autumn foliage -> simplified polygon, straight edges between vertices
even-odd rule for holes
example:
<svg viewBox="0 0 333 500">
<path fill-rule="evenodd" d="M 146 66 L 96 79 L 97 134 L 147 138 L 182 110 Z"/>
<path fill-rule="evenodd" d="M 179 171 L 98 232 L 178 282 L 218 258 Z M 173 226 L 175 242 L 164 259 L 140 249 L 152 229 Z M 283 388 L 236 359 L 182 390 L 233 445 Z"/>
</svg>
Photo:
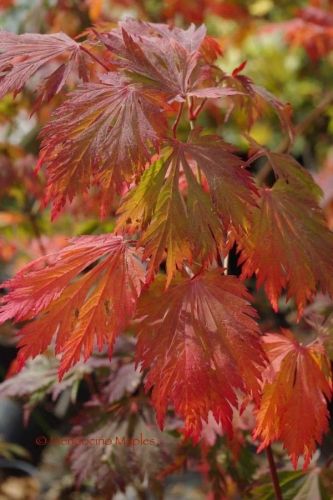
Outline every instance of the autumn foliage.
<svg viewBox="0 0 333 500">
<path fill-rule="evenodd" d="M 283 297 L 296 304 L 298 321 L 318 291 L 333 297 L 333 237 L 320 204 L 322 192 L 309 173 L 286 151 L 275 152 L 251 138 L 252 125 L 266 113 L 274 113 L 289 144 L 295 136 L 290 105 L 281 101 L 246 75 L 245 63 L 228 73 L 215 63 L 222 53 L 217 41 L 207 36 L 205 26 L 180 28 L 128 19 L 111 28 L 90 28 L 81 42 L 61 33 L 40 35 L 0 32 L 0 95 L 20 93 L 26 85 L 35 85 L 34 111 L 56 98 L 55 109 L 40 133 L 41 145 L 36 170 L 47 177 L 42 206 L 50 206 L 54 221 L 81 196 L 97 196 L 101 217 L 116 216 L 113 233 L 74 237 L 62 248 L 37 258 L 1 285 L 7 293 L 1 298 L 0 321 L 12 320 L 19 325 L 18 357 L 13 371 L 20 371 L 26 362 L 52 348 L 59 359 L 59 381 L 76 365 L 106 348 L 111 361 L 116 339 L 126 332 L 135 331 L 136 345 L 135 364 L 145 378 L 144 386 L 151 399 L 161 430 L 170 407 L 182 421 L 181 431 L 198 443 L 210 418 L 232 439 L 234 414 L 250 405 L 256 418 L 252 437 L 260 451 L 276 441 L 281 441 L 296 469 L 300 456 L 306 469 L 329 424 L 327 404 L 332 395 L 330 363 L 321 337 L 304 346 L 289 330 L 262 332 L 247 281 L 255 276 L 257 288 L 263 287 L 274 311 L 278 313 Z M 219 106 L 226 124 L 238 110 L 244 114 L 243 129 L 239 130 L 247 144 L 246 155 L 226 140 L 220 133 L 201 127 L 201 116 L 209 106 Z M 307 37 L 306 24 L 310 18 L 327 34 L 332 30 L 329 18 L 324 22 L 311 11 L 302 11 L 298 37 Z M 259 158 L 264 158 L 273 174 L 258 183 L 252 167 Z M 240 276 L 228 275 L 230 253 L 237 254 Z M 313 57 L 323 52 L 317 39 L 310 45 L 305 42 Z M 169 10 L 177 4 L 170 1 Z"/>
</svg>

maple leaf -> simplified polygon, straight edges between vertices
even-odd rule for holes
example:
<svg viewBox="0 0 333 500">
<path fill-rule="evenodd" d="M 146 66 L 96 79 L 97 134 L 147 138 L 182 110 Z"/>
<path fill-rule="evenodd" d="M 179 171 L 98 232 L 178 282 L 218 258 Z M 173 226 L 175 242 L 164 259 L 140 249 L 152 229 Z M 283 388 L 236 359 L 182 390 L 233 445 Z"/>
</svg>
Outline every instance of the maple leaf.
<svg viewBox="0 0 333 500">
<path fill-rule="evenodd" d="M 213 64 L 216 60 L 217 58 L 223 54 L 223 50 L 219 40 L 210 36 L 206 36 L 202 43 L 200 47 L 200 51 L 202 54 L 206 62 Z"/>
<path fill-rule="evenodd" d="M 106 396 L 108 403 L 112 403 L 122 398 L 128 394 L 133 394 L 137 390 L 139 385 L 141 381 L 142 375 L 138 369 L 136 368 L 134 363 L 126 363 L 119 367 L 119 363 L 114 373 L 112 371 L 108 381 L 109 382 L 103 391 Z"/>
<path fill-rule="evenodd" d="M 326 400 L 331 398 L 332 393 L 330 365 L 322 344 L 318 340 L 306 346 L 300 345 L 289 330 L 282 330 L 283 335 L 275 334 L 268 334 L 263 337 L 267 354 L 272 364 L 274 374 L 268 376 L 264 386 L 262 400 L 257 415 L 257 423 L 254 433 L 254 438 L 260 438 L 262 443 L 258 451 L 269 445 L 272 441 L 281 440 L 290 455 L 294 467 L 296 469 L 299 456 L 304 455 L 304 470 L 308 466 L 316 447 L 316 443 L 320 443 L 323 435 L 328 427 L 328 412 Z M 300 414 L 302 421 L 300 425 Z"/>
<path fill-rule="evenodd" d="M 169 433 L 163 433 L 157 428 L 151 408 L 142 408 L 139 415 L 133 415 L 131 411 L 124 412 L 124 407 L 120 408 L 123 412 L 120 417 L 115 411 L 110 414 L 110 406 L 102 407 L 100 402 L 96 414 L 87 416 L 88 411 L 92 412 L 88 405 L 76 426 L 68 437 L 70 445 L 68 456 L 70 467 L 79 486 L 88 480 L 97 487 L 100 492 L 106 496 L 110 496 L 110 492 L 116 493 L 117 490 L 124 490 L 124 485 L 136 482 L 141 484 L 145 479 L 151 480 L 156 479 L 157 474 L 171 463 L 177 446 L 177 439 Z"/>
<path fill-rule="evenodd" d="M 28 399 L 29 403 L 28 403 L 31 407 L 41 401 L 53 385 L 57 383 L 57 363 L 55 358 L 49 356 L 41 355 L 33 359 L 28 361 L 26 366 L 18 373 L 15 371 L 16 358 L 13 362 L 5 381 L 1 382 L 0 387 L 0 393 L 1 397 L 20 398 Z M 38 393 L 38 396 L 34 398 Z"/>
<path fill-rule="evenodd" d="M 19 93 L 27 82 L 34 74 L 48 63 L 55 60 L 61 56 L 66 57 L 67 62 L 60 64 L 56 70 L 49 74 L 42 85 L 39 89 L 40 94 L 37 105 L 44 101 L 47 101 L 62 89 L 71 72 L 77 67 L 79 75 L 83 80 L 87 80 L 88 76 L 85 61 L 85 56 L 81 49 L 79 44 L 63 33 L 47 34 L 26 34 L 18 35 L 7 32 L 0 32 L 0 99 L 9 92 L 13 92 L 15 95 Z"/>
<path fill-rule="evenodd" d="M 208 83 L 216 83 L 210 77 L 213 69 L 206 63 L 207 49 L 218 54 L 218 50 L 209 39 L 204 45 L 206 30 L 203 25 L 196 29 L 193 24 L 186 30 L 175 28 L 171 29 L 167 25 L 146 23 L 132 20 L 128 20 L 120 23 L 118 28 L 107 33 L 96 33 L 99 39 L 116 57 L 116 62 L 120 69 L 131 72 L 132 77 L 150 84 L 166 94 L 169 100 L 185 101 L 187 96 L 194 96 L 204 98 L 217 98 L 240 93 L 238 89 L 213 87 Z"/>
<path fill-rule="evenodd" d="M 23 410 L 23 417 L 25 424 L 28 424 L 32 410 L 50 395 L 53 402 L 66 390 L 70 396 L 70 402 L 75 403 L 77 398 L 78 390 L 81 381 L 89 374 L 93 372 L 96 374 L 96 370 L 101 367 L 105 369 L 110 368 L 110 361 L 107 357 L 103 358 L 92 357 L 87 361 L 79 363 L 66 374 L 61 382 L 58 380 L 58 368 L 59 362 L 49 351 L 43 355 L 39 355 L 33 359 L 29 359 L 23 368 L 18 371 L 18 358 L 14 359 L 6 375 L 6 380 L 0 383 L 0 396 L 10 398 L 20 399 L 24 403 Z"/>
<path fill-rule="evenodd" d="M 315 201 L 319 201 L 322 196 L 322 190 L 315 182 L 311 174 L 290 155 L 266 151 L 265 154 L 274 172 L 277 177 L 286 181 L 294 190 L 299 192 L 300 190 L 307 196 L 312 197 Z"/>
<path fill-rule="evenodd" d="M 144 248 L 144 258 L 150 257 L 150 276 L 152 276 L 155 268 L 157 268 L 164 258 L 165 251 L 167 248 L 167 254 L 166 261 L 168 280 L 168 285 L 177 266 L 181 266 L 183 262 L 192 260 L 191 235 L 188 215 L 179 188 L 179 163 L 176 155 L 172 155 L 163 167 L 164 172 L 170 167 L 170 173 L 158 194 L 152 219 L 147 229 L 142 235 L 140 239 L 140 243 Z"/>
<path fill-rule="evenodd" d="M 196 163 L 197 167 L 201 170 L 206 178 L 213 201 L 215 207 L 223 219 L 226 231 L 232 225 L 237 229 L 247 224 L 249 207 L 256 205 L 255 196 L 257 192 L 251 175 L 245 168 L 245 163 L 237 156 L 233 152 L 233 147 L 225 142 L 220 137 L 213 135 L 210 136 L 206 135 L 199 136 L 197 133 L 193 133 L 190 141 L 184 149 L 185 154 Z"/>
<path fill-rule="evenodd" d="M 217 251 L 222 252 L 230 225 L 238 228 L 246 223 L 248 207 L 256 203 L 252 193 L 256 191 L 250 175 L 243 167 L 243 162 L 230 152 L 230 147 L 216 136 L 193 137 L 196 142 L 182 143 L 173 140 L 171 153 L 164 159 L 160 159 L 147 169 L 138 185 L 128 193 L 118 211 L 120 215 L 116 230 L 123 228 L 132 231 L 143 229 L 139 242 L 144 248 L 144 258 L 150 257 L 150 269 L 151 273 L 161 262 L 167 249 L 166 266 L 169 285 L 175 269 L 185 261 L 199 260 L 203 265 L 216 259 Z M 205 192 L 196 178 L 200 170 L 207 178 L 210 193 Z M 181 174 L 185 176 L 186 190 L 184 196 L 180 189 Z"/>
<path fill-rule="evenodd" d="M 227 83 L 228 87 L 234 88 L 239 91 L 241 95 L 235 95 L 234 100 L 236 104 L 245 109 L 248 123 L 248 128 L 251 128 L 253 124 L 261 115 L 267 105 L 274 109 L 278 116 L 283 129 L 287 131 L 291 141 L 294 135 L 291 120 L 291 106 L 287 103 L 283 103 L 267 90 L 264 88 L 253 83 L 252 79 L 245 75 L 241 74 L 246 64 L 246 60 L 239 67 L 235 68 L 231 75 L 223 74 L 223 81 Z"/>
<path fill-rule="evenodd" d="M 152 401 L 156 409 L 159 425 L 162 427 L 168 403 L 173 403 L 176 413 L 185 420 L 185 433 L 195 439 L 199 439 L 203 420 L 207 421 L 210 410 L 217 422 L 221 422 L 225 431 L 231 433 L 232 406 L 237 406 L 237 390 L 247 391 L 257 399 L 260 391 L 260 372 L 265 363 L 265 357 L 261 347 L 259 328 L 255 320 L 256 312 L 249 304 L 250 296 L 240 281 L 236 277 L 222 275 L 221 271 L 215 270 L 187 280 L 176 282 L 163 294 L 164 280 L 156 280 L 147 294 L 142 296 L 137 310 L 138 336 L 136 359 L 148 372 L 145 382 L 146 391 L 152 388 Z"/>
<path fill-rule="evenodd" d="M 80 360 L 81 352 L 85 360 L 91 355 L 95 341 L 100 351 L 106 343 L 111 353 L 115 338 L 120 334 L 134 313 L 137 301 L 145 275 L 144 269 L 137 252 L 120 237 L 112 235 L 78 237 L 72 240 L 69 245 L 55 254 L 36 260 L 24 268 L 12 279 L 2 286 L 9 288 L 9 293 L 2 300 L 0 311 L 0 322 L 13 318 L 15 322 L 35 319 L 24 326 L 20 332 L 20 339 L 18 344 L 20 348 L 19 358 L 22 365 L 28 357 L 34 357 L 46 350 L 56 335 L 55 351 L 62 355 L 59 371 L 60 377 L 73 365 Z"/>
<path fill-rule="evenodd" d="M 190 48 L 179 42 L 168 29 L 162 31 L 151 24 L 132 21 L 120 23 L 119 28 L 103 34 L 99 34 L 99 38 L 109 50 L 119 57 L 119 66 L 143 77 L 167 94 L 170 98 L 183 100 L 190 85 L 190 79 L 198 60 L 199 52 L 193 49 L 198 47 L 205 35 L 205 28 L 201 28 L 199 37 L 193 38 L 193 29 L 190 38 Z"/>
<path fill-rule="evenodd" d="M 44 164 L 47 170 L 47 193 L 45 202 L 52 200 L 53 206 L 52 214 L 54 218 L 66 201 L 71 201 L 76 194 L 84 192 L 94 183 L 99 185 L 103 194 L 102 209 L 106 209 L 106 205 L 115 190 L 119 191 L 125 182 L 130 182 L 133 178 L 134 172 L 138 172 L 151 157 L 150 146 L 158 148 L 160 140 L 166 129 L 166 119 L 162 112 L 163 104 L 157 92 L 110 72 L 100 83 L 92 83 L 81 86 L 57 109 L 52 119 L 42 131 L 42 150 L 39 165 Z"/>
<path fill-rule="evenodd" d="M 272 152 L 256 142 L 251 136 L 246 137 L 249 141 L 251 146 L 255 151 L 251 159 L 251 162 L 263 156 L 265 156 L 275 175 L 279 179 L 283 180 L 297 191 L 302 191 L 304 195 L 313 198 L 314 201 L 319 202 L 323 194 L 322 190 L 313 177 L 298 161 L 289 154 Z"/>
<path fill-rule="evenodd" d="M 261 196 L 258 202 L 259 206 L 253 209 L 252 222 L 246 230 L 243 237 L 239 241 L 241 252 L 239 262 L 243 265 L 242 272 L 242 278 L 249 277 L 255 273 L 258 279 L 257 286 L 263 285 L 275 311 L 278 311 L 278 299 L 283 289 L 287 289 L 287 299 L 294 297 L 298 308 L 298 315 L 301 316 L 305 304 L 315 293 L 318 287 L 324 292 L 333 296 L 333 283 L 331 278 L 333 271 L 333 265 L 330 257 L 333 250 L 333 234 L 328 228 L 322 211 L 312 197 L 302 190 L 296 191 L 283 180 L 277 180 L 272 189 L 266 188 L 261 191 Z"/>
<path fill-rule="evenodd" d="M 216 245 L 221 246 L 223 239 L 222 226 L 208 196 L 197 182 L 189 166 L 182 155 L 182 146 L 176 146 L 166 159 L 157 161 L 146 171 L 137 187 L 130 191 L 119 210 L 120 216 L 116 227 L 116 231 L 122 228 L 132 231 L 139 227 L 144 229 L 138 244 L 144 248 L 144 258 L 150 257 L 149 269 L 151 278 L 155 269 L 162 261 L 167 250 L 166 262 L 168 279 L 166 284 L 169 284 L 176 268 L 181 266 L 183 262 L 191 262 L 193 253 L 198 260 L 211 261 L 216 253 Z M 186 203 L 180 190 L 180 175 L 183 168 L 188 184 L 188 195 Z M 198 242 L 198 230 L 201 234 L 202 240 L 200 246 Z"/>
</svg>

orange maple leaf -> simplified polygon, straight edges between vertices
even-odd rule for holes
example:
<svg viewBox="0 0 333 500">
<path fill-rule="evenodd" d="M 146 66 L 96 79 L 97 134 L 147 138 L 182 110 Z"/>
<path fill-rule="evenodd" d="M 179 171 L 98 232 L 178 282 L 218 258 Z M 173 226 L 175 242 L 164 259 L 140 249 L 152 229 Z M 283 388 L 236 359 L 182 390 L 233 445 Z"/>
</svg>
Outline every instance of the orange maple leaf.
<svg viewBox="0 0 333 500">
<path fill-rule="evenodd" d="M 145 277 L 144 267 L 137 252 L 123 238 L 111 235 L 77 237 L 70 244 L 56 254 L 41 258 L 33 262 L 20 271 L 14 278 L 3 285 L 9 289 L 9 293 L 2 300 L 0 311 L 0 322 L 13 318 L 16 322 L 34 319 L 21 328 L 19 344 L 19 358 L 22 365 L 28 357 L 34 357 L 46 350 L 56 335 L 55 351 L 62 355 L 59 373 L 60 377 L 73 365 L 80 360 L 81 353 L 85 360 L 90 356 L 95 344 L 100 350 L 106 343 L 111 353 L 116 336 L 121 333 L 135 312 L 136 303 Z"/>
<path fill-rule="evenodd" d="M 148 372 L 145 384 L 147 390 L 152 389 L 152 401 L 156 409 L 158 422 L 162 426 L 168 403 L 172 402 L 176 411 L 185 421 L 185 433 L 195 439 L 199 439 L 203 421 L 211 411 L 217 422 L 221 422 L 225 431 L 231 433 L 232 407 L 238 405 L 236 392 L 241 389 L 259 399 L 261 371 L 265 365 L 265 356 L 261 347 L 260 332 L 255 319 L 256 313 L 248 301 L 251 297 L 238 279 L 234 277 L 222 275 L 221 271 L 215 270 L 197 276 L 190 280 L 182 280 L 171 285 L 167 292 L 163 293 L 165 280 L 156 280 L 147 294 L 142 296 L 137 312 L 138 330 L 137 360 Z"/>
<path fill-rule="evenodd" d="M 231 226 L 237 230 L 246 223 L 249 210 L 255 203 L 256 190 L 252 178 L 241 159 L 232 153 L 232 147 L 217 136 L 201 136 L 192 133 L 191 142 L 185 143 L 173 140 L 170 155 L 160 159 L 147 169 L 138 185 L 128 193 L 118 211 L 120 215 L 116 229 L 138 230 L 142 231 L 139 243 L 144 249 L 144 257 L 150 257 L 149 269 L 151 275 L 159 265 L 167 252 L 166 262 L 168 286 L 176 269 L 185 261 L 197 261 L 204 266 L 216 259 L 217 251 L 222 253 L 230 234 L 229 230 Z M 180 188 L 181 178 L 186 186 L 183 193 Z M 203 189 L 203 184 L 207 185 L 208 189 Z"/>
<path fill-rule="evenodd" d="M 276 440 L 281 440 L 290 455 L 294 468 L 296 468 L 300 455 L 304 456 L 304 470 L 308 466 L 316 447 L 316 443 L 320 443 L 323 435 L 328 427 L 328 417 L 327 400 L 331 399 L 332 391 L 330 365 L 322 344 L 316 341 L 306 346 L 301 345 L 288 330 L 282 330 L 283 335 L 275 334 L 268 334 L 263 337 L 267 354 L 272 364 L 273 374 L 269 372 L 264 385 L 262 400 L 257 415 L 257 422 L 253 437 L 262 439 L 258 452 Z"/>
</svg>

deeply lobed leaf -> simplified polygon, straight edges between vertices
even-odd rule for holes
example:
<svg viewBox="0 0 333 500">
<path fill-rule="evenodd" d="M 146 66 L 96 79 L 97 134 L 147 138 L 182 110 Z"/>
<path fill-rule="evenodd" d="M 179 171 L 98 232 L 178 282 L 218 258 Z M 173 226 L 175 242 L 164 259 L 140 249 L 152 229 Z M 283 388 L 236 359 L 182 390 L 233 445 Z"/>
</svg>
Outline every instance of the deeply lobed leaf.
<svg viewBox="0 0 333 500">
<path fill-rule="evenodd" d="M 15 95 L 20 92 L 26 83 L 34 74 L 48 63 L 55 60 L 61 56 L 67 58 L 66 62 L 61 64 L 52 72 L 49 71 L 49 75 L 39 89 L 39 103 L 45 100 L 47 101 L 62 89 L 72 71 L 76 68 L 80 77 L 84 80 L 88 80 L 88 74 L 84 54 L 81 50 L 79 44 L 63 33 L 58 33 L 45 35 L 39 34 L 26 34 L 18 35 L 7 32 L 0 32 L 0 98 L 11 91 Z"/>
<path fill-rule="evenodd" d="M 20 349 L 19 355 L 22 365 L 27 358 L 36 356 L 44 351 L 56 336 L 56 352 L 63 354 L 59 371 L 60 377 L 74 364 L 79 361 L 82 353 L 85 360 L 90 356 L 95 345 L 100 349 L 107 343 L 110 354 L 116 337 L 120 334 L 134 313 L 138 296 L 145 278 L 145 271 L 139 256 L 131 246 L 120 237 L 112 235 L 78 237 L 72 240 L 70 244 L 57 254 L 38 259 L 23 269 L 11 280 L 2 285 L 9 288 L 9 293 L 2 300 L 0 311 L 0 322 L 12 318 L 16 321 L 34 320 L 23 326 L 20 332 L 19 344 Z"/>
<path fill-rule="evenodd" d="M 317 444 L 321 442 L 322 437 L 328 426 L 328 412 L 326 399 L 330 400 L 332 393 L 331 378 L 329 361 L 321 343 L 317 341 L 307 346 L 298 343 L 289 330 L 283 330 L 283 335 L 273 334 L 268 334 L 264 336 L 265 349 L 274 370 L 274 374 L 265 380 L 261 404 L 257 416 L 257 422 L 254 437 L 262 440 L 259 451 L 275 440 L 281 440 L 291 457 L 294 466 L 296 469 L 299 456 L 304 455 L 304 469 L 308 466 Z"/>
<path fill-rule="evenodd" d="M 188 29 L 172 28 L 163 24 L 156 24 L 131 20 L 127 20 L 120 23 L 118 28 L 108 32 L 97 34 L 100 40 L 115 56 L 113 61 L 119 69 L 131 74 L 133 78 L 151 85 L 164 92 L 169 100 L 183 102 L 187 97 L 210 98 L 214 99 L 242 93 L 237 89 L 217 86 L 214 76 L 217 69 L 211 64 L 221 52 L 218 45 L 210 37 L 206 37 L 206 30 L 203 24 L 197 28 L 192 24 Z"/>
<path fill-rule="evenodd" d="M 170 99 L 183 100 L 188 92 L 203 79 L 198 63 L 200 56 L 199 49 L 205 37 L 206 31 L 204 25 L 197 29 L 193 25 L 185 31 L 178 28 L 170 29 L 167 25 L 147 23 L 131 20 L 127 20 L 120 23 L 118 28 L 106 33 L 99 34 L 99 38 L 107 48 L 114 53 L 119 67 L 144 78 L 151 84 L 168 95 Z"/>
<path fill-rule="evenodd" d="M 223 79 L 226 83 L 228 87 L 239 91 L 241 95 L 234 97 L 234 102 L 245 110 L 247 120 L 248 128 L 251 128 L 253 124 L 263 113 L 266 107 L 273 109 L 277 114 L 281 123 L 282 129 L 288 131 L 289 139 L 292 140 L 294 133 L 291 121 L 291 108 L 289 104 L 281 101 L 264 88 L 255 84 L 252 79 L 241 73 L 246 65 L 246 61 L 236 68 L 235 68 L 231 75 L 224 75 Z"/>
<path fill-rule="evenodd" d="M 258 286 L 263 285 L 275 311 L 278 309 L 278 299 L 283 289 L 287 289 L 287 297 L 295 299 L 300 317 L 307 301 L 312 298 L 318 287 L 324 292 L 333 296 L 333 283 L 331 278 L 333 271 L 333 265 L 330 257 L 333 250 L 333 234 L 328 228 L 322 212 L 312 195 L 310 196 L 306 189 L 301 189 L 297 191 L 283 180 L 278 180 L 272 189 L 266 188 L 262 190 L 258 208 L 254 208 L 252 221 L 240 243 L 241 251 L 242 277 L 246 278 L 255 273 L 258 279 Z"/>
<path fill-rule="evenodd" d="M 190 262 L 195 261 L 204 265 L 216 259 L 218 252 L 222 252 L 228 239 L 228 230 L 232 227 L 237 230 L 247 224 L 249 208 L 255 204 L 254 194 L 256 190 L 250 175 L 244 168 L 243 162 L 231 152 L 230 146 L 214 136 L 193 137 L 192 142 L 184 143 L 173 141 L 171 153 L 164 159 L 160 159 L 152 166 L 147 169 L 138 186 L 129 192 L 119 210 L 120 217 L 116 229 L 124 228 L 134 231 L 143 229 L 139 244 L 144 247 L 144 257 L 150 257 L 150 267 L 151 273 L 161 263 L 167 250 L 166 264 L 169 284 L 176 267 L 181 267 L 182 262 L 186 261 Z M 206 177 L 209 193 L 204 190 L 200 178 L 201 172 Z M 185 188 L 181 190 L 181 183 L 185 184 Z"/>
<path fill-rule="evenodd" d="M 261 347 L 259 328 L 255 320 L 256 313 L 249 303 L 250 296 L 239 280 L 235 277 L 222 275 L 221 271 L 215 270 L 174 284 L 163 294 L 164 280 L 156 280 L 147 294 L 142 296 L 137 312 L 138 330 L 137 360 L 148 372 L 145 384 L 147 390 L 152 389 L 152 401 L 156 409 L 159 423 L 161 427 L 168 404 L 173 403 L 176 413 L 184 419 L 186 434 L 198 440 L 202 427 L 202 423 L 211 411 L 217 422 L 221 422 L 225 431 L 231 433 L 232 406 L 237 406 L 237 391 L 242 390 L 259 399 L 261 371 L 265 364 L 265 357 Z"/>
<path fill-rule="evenodd" d="M 119 416 L 114 412 L 110 413 L 110 407 L 99 407 L 99 412 L 95 411 L 96 417 L 88 417 L 89 405 L 81 416 L 81 421 L 74 429 L 69 438 L 70 448 L 68 457 L 71 469 L 79 485 L 89 480 L 93 484 L 106 496 L 124 489 L 124 485 L 135 481 L 139 484 L 148 479 L 151 481 L 155 479 L 158 473 L 170 464 L 176 451 L 177 439 L 170 434 L 159 431 L 155 424 L 151 410 L 146 408 L 141 409 L 140 414 L 134 415 L 129 411 Z"/>
<path fill-rule="evenodd" d="M 89 83 L 78 88 L 56 111 L 53 118 L 44 129 L 42 133 L 42 149 L 40 163 L 46 166 L 48 183 L 46 201 L 52 201 L 53 205 L 52 215 L 56 215 L 67 200 L 71 201 L 75 195 L 87 190 L 91 184 L 99 184 L 103 196 L 102 204 L 106 210 L 110 199 L 124 184 L 133 180 L 134 173 L 139 171 L 150 158 L 152 146 L 158 149 L 160 141 L 166 129 L 166 121 L 162 111 L 164 105 L 160 95 L 156 91 L 133 82 L 114 73 L 110 73 L 99 83 Z"/>
</svg>

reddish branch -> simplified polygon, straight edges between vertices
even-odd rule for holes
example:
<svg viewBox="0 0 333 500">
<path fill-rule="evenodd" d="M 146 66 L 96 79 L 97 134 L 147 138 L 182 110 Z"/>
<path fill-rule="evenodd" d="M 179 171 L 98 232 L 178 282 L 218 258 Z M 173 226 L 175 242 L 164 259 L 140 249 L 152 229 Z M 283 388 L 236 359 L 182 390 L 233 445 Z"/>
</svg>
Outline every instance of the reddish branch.
<svg viewBox="0 0 333 500">
<path fill-rule="evenodd" d="M 272 451 L 270 444 L 266 449 L 266 452 L 268 460 L 271 475 L 274 489 L 275 493 L 276 500 L 283 500 L 282 492 L 280 486 L 278 477 L 275 463 Z"/>
</svg>

